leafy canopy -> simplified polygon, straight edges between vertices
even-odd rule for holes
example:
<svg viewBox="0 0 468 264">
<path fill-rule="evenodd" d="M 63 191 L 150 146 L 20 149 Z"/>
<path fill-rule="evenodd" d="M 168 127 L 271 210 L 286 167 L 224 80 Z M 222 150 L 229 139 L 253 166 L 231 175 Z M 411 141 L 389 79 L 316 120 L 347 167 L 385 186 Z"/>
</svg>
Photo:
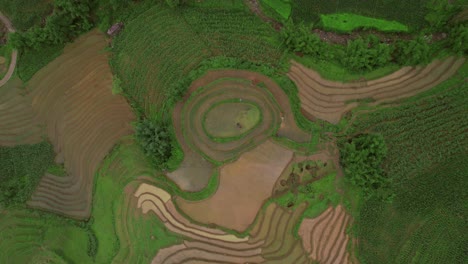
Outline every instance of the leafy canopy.
<svg viewBox="0 0 468 264">
<path fill-rule="evenodd" d="M 136 124 L 136 138 L 140 145 L 143 149 L 145 153 L 153 163 L 156 167 L 165 167 L 165 163 L 168 161 L 171 156 L 171 151 L 172 147 L 170 134 L 166 125 L 162 123 L 153 122 L 148 119 L 145 119 Z"/>
<path fill-rule="evenodd" d="M 381 166 L 387 154 L 387 148 L 382 135 L 370 134 L 364 134 L 353 138 L 346 142 L 340 144 L 341 162 L 344 168 L 345 175 L 350 182 L 362 189 L 364 195 L 368 198 L 374 196 L 385 199 L 390 199 L 392 195 L 389 193 L 388 189 L 390 181 L 386 176 Z"/>
</svg>

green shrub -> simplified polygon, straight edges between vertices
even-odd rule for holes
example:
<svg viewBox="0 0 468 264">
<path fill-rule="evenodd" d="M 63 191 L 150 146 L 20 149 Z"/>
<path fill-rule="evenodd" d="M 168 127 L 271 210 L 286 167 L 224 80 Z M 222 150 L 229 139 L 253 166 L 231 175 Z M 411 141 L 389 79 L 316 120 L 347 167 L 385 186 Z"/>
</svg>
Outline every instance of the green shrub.
<svg viewBox="0 0 468 264">
<path fill-rule="evenodd" d="M 366 197 L 376 196 L 380 198 L 390 199 L 391 195 L 387 191 L 390 181 L 386 176 L 381 166 L 387 154 L 387 148 L 382 135 L 372 134 L 364 134 L 355 137 L 346 142 L 341 143 L 340 149 L 341 161 L 344 168 L 345 175 L 351 183 L 361 188 Z"/>
<path fill-rule="evenodd" d="M 375 69 L 379 67 L 383 67 L 389 63 L 391 59 L 392 48 L 388 45 L 383 43 L 379 43 L 379 40 L 374 36 L 372 35 L 365 39 L 360 38 L 352 41 L 347 45 L 345 55 L 342 61 L 343 66 L 347 67 L 352 70 L 357 71 L 370 71 Z"/>
<path fill-rule="evenodd" d="M 322 42 L 318 36 L 311 33 L 312 26 L 307 26 L 302 23 L 295 25 L 290 21 L 283 27 L 281 33 L 281 37 L 285 46 L 289 51 L 302 53 L 306 55 L 310 55 L 319 58 L 329 58 L 333 57 L 330 49 L 327 49 L 326 44 Z"/>
<path fill-rule="evenodd" d="M 428 23 L 434 30 L 438 30 L 443 29 L 447 25 L 449 21 L 460 9 L 458 6 L 449 3 L 449 1 L 441 0 L 431 0 L 425 5 L 428 11 L 424 18 Z"/>
<path fill-rule="evenodd" d="M 148 119 L 145 119 L 136 124 L 136 138 L 138 142 L 143 149 L 146 155 L 151 161 L 155 166 L 164 168 L 166 163 L 171 156 L 171 152 L 172 146 L 171 141 L 171 137 L 166 124 L 153 122 Z"/>
<path fill-rule="evenodd" d="M 93 25 L 90 18 L 91 4 L 90 0 L 81 1 L 61 0 L 56 0 L 54 3 L 54 11 L 52 15 L 48 16 L 44 28 L 36 25 L 24 32 L 19 32 L 11 34 L 10 39 L 13 45 L 19 49 L 29 49 L 40 50 L 43 46 L 63 44 L 68 42 L 81 33 L 91 29 Z"/>
<path fill-rule="evenodd" d="M 427 41 L 424 36 L 420 36 L 413 40 L 401 40 L 396 43 L 396 47 L 395 51 L 394 56 L 395 61 L 400 65 L 404 66 L 408 65 L 412 65 L 425 64 L 429 62 L 431 57 L 430 47 Z"/>
<path fill-rule="evenodd" d="M 449 31 L 448 42 L 449 47 L 453 53 L 461 55 L 468 54 L 468 26 L 462 25 L 462 24 L 454 27 Z"/>
</svg>

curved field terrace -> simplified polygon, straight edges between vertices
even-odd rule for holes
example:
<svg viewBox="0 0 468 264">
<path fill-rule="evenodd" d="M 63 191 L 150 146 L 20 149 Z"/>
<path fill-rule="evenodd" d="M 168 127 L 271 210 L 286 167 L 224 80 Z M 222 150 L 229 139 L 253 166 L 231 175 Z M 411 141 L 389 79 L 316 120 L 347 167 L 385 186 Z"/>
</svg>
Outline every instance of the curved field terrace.
<svg viewBox="0 0 468 264">
<path fill-rule="evenodd" d="M 423 1 L 417 5 L 403 0 L 369 0 L 353 7 L 347 1 L 261 0 L 240 0 L 38 1 L 0 0 L 0 112 L 0 263 L 51 263 L 254 264 L 465 263 L 467 170 L 468 92 L 467 86 L 468 22 L 462 1 Z M 417 13 L 418 20 L 407 19 Z"/>
</svg>

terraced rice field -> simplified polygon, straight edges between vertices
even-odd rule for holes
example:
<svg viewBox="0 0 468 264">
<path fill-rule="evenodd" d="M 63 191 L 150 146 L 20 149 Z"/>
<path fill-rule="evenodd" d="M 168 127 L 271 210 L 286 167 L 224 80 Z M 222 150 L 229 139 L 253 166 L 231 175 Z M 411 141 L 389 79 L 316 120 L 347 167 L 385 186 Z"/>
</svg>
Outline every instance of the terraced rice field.
<svg viewBox="0 0 468 264">
<path fill-rule="evenodd" d="M 193 202 L 177 198 L 176 202 L 180 209 L 195 220 L 207 224 L 213 224 L 242 232 L 253 222 L 258 211 L 265 200 L 271 196 L 273 187 L 278 177 L 292 158 L 293 152 L 278 145 L 270 141 L 269 140 L 252 150 L 241 155 L 239 159 L 232 163 L 226 165 L 221 168 L 219 184 L 215 194 L 205 200 Z"/>
<path fill-rule="evenodd" d="M 324 120 L 334 124 L 338 123 L 344 113 L 358 106 L 358 100 L 371 99 L 375 101 L 373 105 L 394 101 L 412 96 L 429 89 L 446 80 L 456 73 L 458 69 L 462 66 L 465 60 L 464 58 L 449 57 L 443 60 L 437 60 L 424 67 L 405 67 L 394 73 L 379 79 L 375 80 L 350 83 L 343 83 L 326 80 L 321 77 L 318 73 L 305 67 L 298 63 L 293 61 L 288 75 L 297 85 L 303 113 L 311 119 L 316 118 Z"/>
<path fill-rule="evenodd" d="M 32 106 L 38 120 L 46 124 L 46 132 L 53 145 L 58 156 L 57 160 L 63 162 L 68 173 L 67 177 L 58 177 L 51 175 L 44 176 L 28 204 L 32 207 L 48 210 L 76 218 L 83 219 L 88 218 L 90 214 L 93 180 L 94 175 L 100 163 L 112 148 L 119 138 L 133 132 L 130 123 L 134 117 L 131 109 L 123 97 L 111 94 L 112 76 L 107 62 L 108 56 L 102 49 L 107 45 L 103 34 L 93 31 L 80 38 L 74 43 L 66 47 L 64 54 L 45 67 L 34 76 L 28 84 L 28 89 L 31 90 Z"/>
<path fill-rule="evenodd" d="M 285 137 L 297 142 L 305 142 L 310 139 L 310 135 L 298 127 L 295 121 L 287 95 L 275 82 L 263 75 L 255 72 L 239 70 L 212 70 L 192 83 L 187 93 L 190 97 L 186 96 L 183 101 L 176 104 L 173 114 L 174 125 L 177 138 L 183 149 L 185 156 L 180 168 L 167 175 L 173 180 L 185 191 L 199 191 L 207 184 L 213 167 L 206 159 L 210 159 L 215 162 L 220 162 L 235 159 L 244 152 L 264 141 L 275 133 L 280 137 Z M 262 117 L 260 122 L 243 136 L 228 142 L 219 142 L 210 137 L 203 126 L 204 115 L 211 110 L 212 105 L 225 100 L 254 103 L 260 110 Z"/>
<path fill-rule="evenodd" d="M 35 114 L 31 105 L 31 98 L 24 95 L 24 90 L 20 90 L 22 83 L 18 78 L 7 83 L 8 84 L 0 88 L 0 146 L 13 146 L 21 144 L 32 144 L 41 142 L 43 133 L 41 126 L 37 119 L 35 118 Z"/>
<path fill-rule="evenodd" d="M 292 230 L 306 207 L 304 203 L 293 212 L 282 208 L 273 203 L 264 210 L 260 212 L 249 236 L 241 238 L 228 234 L 218 230 L 192 224 L 171 208 L 172 204 L 170 194 L 156 187 L 142 183 L 134 194 L 138 199 L 138 207 L 142 207 L 143 213 L 151 211 L 172 231 L 189 238 L 181 244 L 174 245 L 160 250 L 154 258 L 152 263 L 164 264 L 175 263 L 281 263 L 312 263 L 299 241 L 294 238 Z"/>
<path fill-rule="evenodd" d="M 346 228 L 350 221 L 350 217 L 346 213 L 343 207 L 340 205 L 335 208 L 330 207 L 318 217 L 311 219 L 304 219 L 301 224 L 299 230 L 299 235 L 301 238 L 304 249 L 308 252 L 311 259 L 327 264 L 340 263 L 352 263 L 349 255 L 347 251 L 347 246 L 349 238 L 346 232 Z"/>
</svg>

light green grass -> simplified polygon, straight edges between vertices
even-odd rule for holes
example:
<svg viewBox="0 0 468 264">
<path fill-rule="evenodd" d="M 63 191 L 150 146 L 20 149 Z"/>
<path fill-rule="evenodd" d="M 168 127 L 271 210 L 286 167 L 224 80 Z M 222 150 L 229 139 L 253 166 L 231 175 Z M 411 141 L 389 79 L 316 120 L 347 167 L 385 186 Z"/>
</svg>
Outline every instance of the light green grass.
<svg viewBox="0 0 468 264">
<path fill-rule="evenodd" d="M 377 79 L 381 77 L 385 76 L 394 72 L 401 68 L 401 67 L 395 64 L 391 64 L 387 66 L 381 67 L 375 70 L 361 74 L 358 74 L 347 69 L 331 61 L 318 61 L 313 58 L 308 56 L 300 57 L 295 55 L 291 55 L 292 59 L 293 59 L 307 67 L 312 69 L 318 72 L 322 78 L 335 81 L 347 82 L 354 81 L 362 79 L 369 80 Z"/>
<path fill-rule="evenodd" d="M 363 16 L 355 14 L 347 13 L 343 13 L 339 14 L 324 14 L 320 15 L 322 26 L 327 30 L 342 32 L 350 32 L 356 29 L 375 29 L 379 31 L 388 32 L 408 32 L 409 28 L 405 25 L 396 21 L 391 21 L 380 19 Z"/>
<path fill-rule="evenodd" d="M 262 122 L 262 114 L 258 105 L 252 102 L 242 102 L 237 99 L 230 99 L 218 102 L 212 105 L 204 114 L 202 118 L 203 126 L 205 133 L 216 142 L 228 142 L 238 140 L 250 132 Z M 241 126 L 241 128 L 237 127 L 237 123 Z"/>
<path fill-rule="evenodd" d="M 261 0 L 261 2 L 269 7 L 275 11 L 285 20 L 287 20 L 290 16 L 292 11 L 292 7 L 290 1 L 288 0 Z"/>
<path fill-rule="evenodd" d="M 2 249 L 0 252 L 0 263 L 48 263 L 42 261 L 47 258 L 54 260 L 54 263 L 92 263 L 91 257 L 87 255 L 88 243 L 88 234 L 85 228 L 79 227 L 79 222 L 75 222 L 49 213 L 44 213 L 29 209 L 19 207 L 4 212 L 0 214 L 0 246 Z"/>
</svg>

